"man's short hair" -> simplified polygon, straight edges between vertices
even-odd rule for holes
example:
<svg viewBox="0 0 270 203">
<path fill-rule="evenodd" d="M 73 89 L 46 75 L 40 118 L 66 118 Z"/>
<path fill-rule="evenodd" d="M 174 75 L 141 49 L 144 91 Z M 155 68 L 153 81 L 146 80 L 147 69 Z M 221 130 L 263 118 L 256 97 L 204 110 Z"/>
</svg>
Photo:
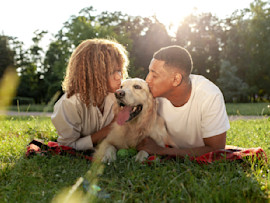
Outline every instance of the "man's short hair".
<svg viewBox="0 0 270 203">
<path fill-rule="evenodd" d="M 178 68 L 186 73 L 187 77 L 190 74 L 193 68 L 193 63 L 192 58 L 189 52 L 184 48 L 180 46 L 174 45 L 172 46 L 170 46 L 162 48 L 156 52 L 154 53 L 153 58 L 157 60 L 165 61 L 165 66 L 170 66 Z"/>
</svg>

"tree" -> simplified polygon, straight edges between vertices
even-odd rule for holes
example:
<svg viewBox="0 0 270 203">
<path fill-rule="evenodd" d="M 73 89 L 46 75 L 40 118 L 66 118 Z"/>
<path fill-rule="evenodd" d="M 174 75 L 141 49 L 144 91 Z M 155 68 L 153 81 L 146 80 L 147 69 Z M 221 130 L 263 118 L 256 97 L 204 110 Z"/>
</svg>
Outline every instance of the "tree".
<svg viewBox="0 0 270 203">
<path fill-rule="evenodd" d="M 14 50 L 14 63 L 17 69 L 21 79 L 18 96 L 27 96 L 35 98 L 37 102 L 48 102 L 56 92 L 61 91 L 61 85 L 70 56 L 74 49 L 85 39 L 100 38 L 104 38 L 115 39 L 126 47 L 129 53 L 130 65 L 128 74 L 132 77 L 136 77 L 145 78 L 148 72 L 148 67 L 154 53 L 162 47 L 175 44 L 185 47 L 191 54 L 193 59 L 194 65 L 193 73 L 203 75 L 215 83 L 219 83 L 226 92 L 232 91 L 228 97 L 230 100 L 237 91 L 240 95 L 244 89 L 234 89 L 230 90 L 230 84 L 226 85 L 225 79 L 231 77 L 236 84 L 248 84 L 249 88 L 248 94 L 253 97 L 257 94 L 261 97 L 265 95 L 269 97 L 270 93 L 270 59 L 270 14 L 269 1 L 256 0 L 251 4 L 249 9 L 245 9 L 239 12 L 234 12 L 230 18 L 221 20 L 209 13 L 188 16 L 179 26 L 175 37 L 170 37 L 164 25 L 158 21 L 155 16 L 147 18 L 136 16 L 131 16 L 117 12 L 103 12 L 97 15 L 92 7 L 88 7 L 81 10 L 78 16 L 71 16 L 64 24 L 62 29 L 55 35 L 55 39 L 51 42 L 49 48 L 45 54 L 45 58 L 43 58 L 43 51 L 39 45 L 40 41 L 47 32 L 41 31 L 37 31 L 33 39 L 34 44 L 29 50 L 22 50 L 22 43 L 15 40 L 11 41 L 12 49 L 0 40 L 0 50 L 7 55 L 0 55 L 0 77 L 3 69 L 2 61 L 9 61 L 5 59 L 12 59 L 12 51 Z M 242 95 L 237 99 L 245 100 L 246 95 Z M 220 63 L 221 58 L 224 62 Z M 228 73 L 224 72 L 228 69 Z"/>
<path fill-rule="evenodd" d="M 0 79 L 1 79 L 5 71 L 8 67 L 10 67 L 14 68 L 15 66 L 14 55 L 15 55 L 14 51 L 10 48 L 9 43 L 9 38 L 8 36 L 0 35 Z"/>
<path fill-rule="evenodd" d="M 193 61 L 193 73 L 200 74 L 205 76 L 212 81 L 216 83 L 216 80 L 219 76 L 219 62 L 220 52 L 222 44 L 222 27 L 218 18 L 214 16 L 210 13 L 203 13 L 197 16 L 191 15 L 186 18 L 179 26 L 176 35 L 175 43 L 186 48 L 191 54 Z"/>
<path fill-rule="evenodd" d="M 220 76 L 217 80 L 217 85 L 219 86 L 223 93 L 226 102 L 247 101 L 248 97 L 248 92 L 249 88 L 247 84 L 240 79 L 236 74 L 237 70 L 237 66 L 232 66 L 229 61 L 226 61 L 222 60 L 221 63 L 220 72 Z"/>
<path fill-rule="evenodd" d="M 132 71 L 130 71 L 130 76 L 135 77 L 145 78 L 148 72 L 148 68 L 151 60 L 153 56 L 154 52 L 158 51 L 160 48 L 171 45 L 171 37 L 169 36 L 167 31 L 164 25 L 158 21 L 154 16 L 153 19 L 143 19 L 145 20 L 144 25 L 144 29 L 139 29 L 140 33 L 140 34 L 133 38 L 134 42 L 133 43 L 134 45 L 132 50 L 131 55 L 134 59 L 134 67 Z"/>
<path fill-rule="evenodd" d="M 224 59 L 229 61 L 238 68 L 236 75 L 248 84 L 250 88 L 250 97 L 254 98 L 258 95 L 261 97 L 265 96 L 269 98 L 270 92 L 269 88 L 270 84 L 270 60 L 269 62 L 270 54 L 270 7 L 269 9 L 270 2 L 264 2 L 260 0 L 256 0 L 250 4 L 250 9 L 245 9 L 239 12 L 234 12 L 232 16 L 226 20 L 226 39 L 224 49 L 222 55 Z"/>
<path fill-rule="evenodd" d="M 62 92 L 62 88 L 61 84 L 64 77 L 65 71 L 68 61 L 69 55 L 71 54 L 67 46 L 64 41 L 57 40 L 59 41 L 52 42 L 50 45 L 45 57 L 44 64 L 44 77 L 45 89 L 47 90 L 46 95 L 46 102 L 49 102 L 56 92 Z"/>
<path fill-rule="evenodd" d="M 44 36 L 48 32 L 44 31 L 34 31 L 35 36 L 32 39 L 34 43 L 29 50 L 24 51 L 21 44 L 17 42 L 15 44 L 17 45 L 16 49 L 19 53 L 17 57 L 16 56 L 18 70 L 20 78 L 20 81 L 17 94 L 18 97 L 29 97 L 34 99 L 36 103 L 40 103 L 45 101 L 45 97 L 46 91 L 44 87 L 44 83 L 43 56 L 42 57 L 43 49 L 38 45 Z"/>
<path fill-rule="evenodd" d="M 94 11 L 93 7 L 89 7 L 81 10 L 78 16 L 72 16 L 68 21 L 64 23 L 64 27 L 55 35 L 56 40 L 51 43 L 45 57 L 44 66 L 44 76 L 45 86 L 47 91 L 46 96 L 47 94 L 46 101 L 48 102 L 56 92 L 61 91 L 61 84 L 64 77 L 65 72 L 68 62 L 70 56 L 73 51 L 83 40 L 95 38 L 103 38 L 116 39 L 120 43 L 127 46 L 131 44 L 131 41 L 128 36 L 125 32 L 125 30 L 118 26 L 124 19 L 126 17 L 119 12 L 110 13 L 104 12 L 99 15 L 93 15 Z"/>
<path fill-rule="evenodd" d="M 248 28 L 247 45 L 247 50 L 250 54 L 251 60 L 247 74 L 247 80 L 250 85 L 258 87 L 259 91 L 257 94 L 261 97 L 267 95 L 270 99 L 270 88 L 269 90 L 270 84 L 270 60 L 269 62 L 270 54 L 270 2 L 264 2 L 260 0 L 255 0 L 250 6 L 250 12 L 252 17 Z"/>
</svg>

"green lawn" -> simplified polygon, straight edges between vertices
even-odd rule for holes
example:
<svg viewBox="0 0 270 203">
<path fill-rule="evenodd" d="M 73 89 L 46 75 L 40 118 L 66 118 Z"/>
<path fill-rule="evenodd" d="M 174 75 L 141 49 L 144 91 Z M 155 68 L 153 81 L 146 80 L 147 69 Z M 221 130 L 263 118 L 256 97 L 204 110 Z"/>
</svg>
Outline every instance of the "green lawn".
<svg viewBox="0 0 270 203">
<path fill-rule="evenodd" d="M 136 163 L 133 159 L 128 157 L 120 158 L 114 163 L 107 165 L 92 164 L 84 159 L 65 156 L 35 156 L 29 159 L 24 156 L 27 144 L 35 137 L 45 141 L 56 140 L 57 135 L 49 118 L 39 117 L 6 117 L 0 116 L 0 160 L 1 164 L 0 177 L 0 202 L 67 202 L 88 200 L 94 197 L 97 202 L 269 202 L 270 186 L 269 163 L 247 160 L 241 163 L 224 161 L 206 165 L 202 165 L 188 160 L 170 160 L 163 162 L 155 162 L 151 165 Z M 243 147 L 262 147 L 268 156 L 270 155 L 270 119 L 231 121 L 231 128 L 228 132 L 227 144 Z M 79 177 L 84 177 L 83 183 L 79 184 L 83 179 Z"/>
<path fill-rule="evenodd" d="M 8 110 L 12 111 L 21 112 L 53 112 L 53 106 L 51 105 L 45 106 L 47 105 L 38 104 L 34 104 L 30 105 L 31 104 L 27 105 L 11 106 L 8 107 Z"/>
<path fill-rule="evenodd" d="M 227 103 L 226 106 L 226 108 L 228 115 L 250 115 L 261 116 L 270 115 L 270 103 Z"/>
<path fill-rule="evenodd" d="M 270 103 L 227 103 L 226 106 L 227 111 L 228 115 L 255 115 L 257 116 L 270 115 Z M 14 106 L 10 106 L 8 109 L 12 111 L 29 112 L 52 112 L 53 110 L 53 106 L 51 105 L 47 105 L 49 106 L 38 104 L 34 104 L 36 105 L 26 105 Z"/>
</svg>

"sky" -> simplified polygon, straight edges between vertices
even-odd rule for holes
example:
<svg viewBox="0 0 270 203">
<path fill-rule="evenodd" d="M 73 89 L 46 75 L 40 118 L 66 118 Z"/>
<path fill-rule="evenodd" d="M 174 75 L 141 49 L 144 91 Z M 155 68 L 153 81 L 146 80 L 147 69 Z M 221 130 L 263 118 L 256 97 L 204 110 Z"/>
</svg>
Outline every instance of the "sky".
<svg viewBox="0 0 270 203">
<path fill-rule="evenodd" d="M 133 16 L 141 16 L 148 17 L 156 15 L 157 19 L 165 25 L 169 25 L 171 23 L 176 24 L 182 20 L 186 16 L 193 12 L 195 7 L 198 13 L 203 12 L 210 12 L 220 18 L 224 18 L 230 16 L 235 10 L 239 9 L 248 8 L 252 0 L 168 0 L 86 0 L 17 0 L 10 0 L 1 2 L 0 13 L 0 34 L 16 37 L 25 44 L 25 48 L 29 48 L 33 44 L 32 39 L 34 31 L 39 30 L 46 30 L 49 32 L 42 42 L 42 46 L 46 49 L 54 35 L 63 27 L 63 23 L 67 21 L 72 15 L 78 15 L 81 9 L 91 6 L 96 10 L 97 14 L 103 11 L 110 11 L 108 12 L 120 11 L 124 14 L 127 14 Z"/>
</svg>

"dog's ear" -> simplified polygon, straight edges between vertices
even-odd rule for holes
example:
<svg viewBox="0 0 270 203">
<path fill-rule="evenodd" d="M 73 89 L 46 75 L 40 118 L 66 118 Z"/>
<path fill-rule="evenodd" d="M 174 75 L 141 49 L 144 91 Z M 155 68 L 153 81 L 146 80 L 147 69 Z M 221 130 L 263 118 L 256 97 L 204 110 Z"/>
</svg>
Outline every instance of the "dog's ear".
<svg viewBox="0 0 270 203">
<path fill-rule="evenodd" d="M 140 116 L 138 121 L 137 122 L 137 127 L 138 125 L 140 129 L 144 129 L 145 133 L 148 135 L 152 127 L 154 122 L 156 122 L 157 112 L 156 100 L 151 96 L 153 95 L 149 95 L 147 101 L 147 106 L 145 103 L 143 108 L 146 108 L 142 115 Z"/>
<path fill-rule="evenodd" d="M 157 99 L 153 98 L 154 100 L 154 107 L 157 112 L 159 101 Z"/>
<path fill-rule="evenodd" d="M 156 114 L 157 108 L 157 100 L 153 97 L 151 93 L 150 92 L 147 98 L 147 105 L 145 104 L 143 104 L 147 106 L 147 112 L 145 116 L 148 117 Z"/>
</svg>

